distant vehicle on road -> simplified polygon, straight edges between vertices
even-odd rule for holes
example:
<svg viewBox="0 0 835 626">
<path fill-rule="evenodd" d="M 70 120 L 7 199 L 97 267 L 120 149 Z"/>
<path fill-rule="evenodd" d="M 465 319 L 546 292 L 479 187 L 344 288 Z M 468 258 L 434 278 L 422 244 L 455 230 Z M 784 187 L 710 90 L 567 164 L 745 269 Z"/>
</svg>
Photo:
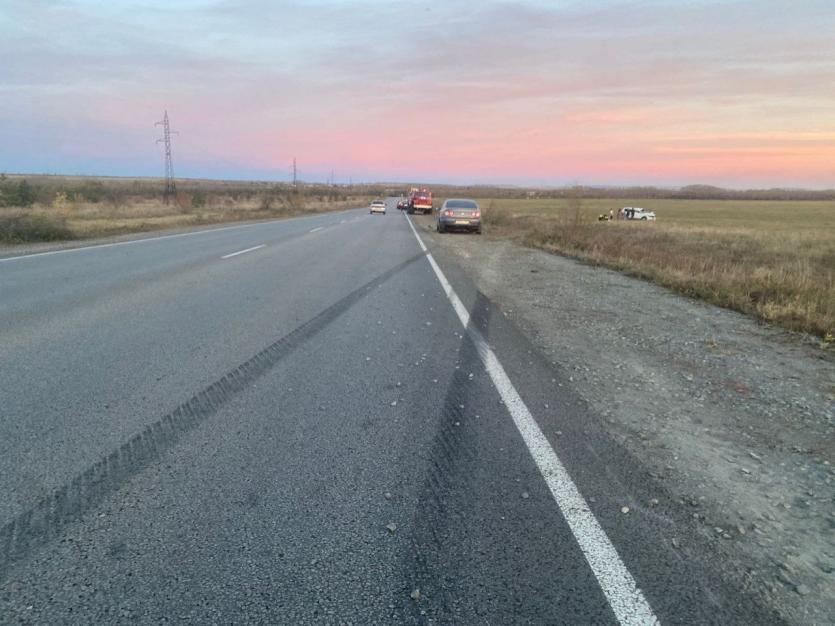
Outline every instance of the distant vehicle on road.
<svg viewBox="0 0 835 626">
<path fill-rule="evenodd" d="M 386 206 L 385 201 L 377 199 L 372 201 L 369 207 L 370 211 L 369 210 L 370 214 L 379 213 L 386 214 Z"/>
<path fill-rule="evenodd" d="M 399 199 L 397 203 L 397 209 L 400 210 L 406 210 L 408 207 L 408 201 L 409 200 L 404 197 L 400 199 Z"/>
<path fill-rule="evenodd" d="M 474 200 L 468 199 L 447 199 L 442 205 L 437 214 L 437 232 L 442 233 L 452 230 L 462 230 L 469 231 L 481 234 L 482 230 L 480 209 L 478 205 Z"/>
<path fill-rule="evenodd" d="M 651 220 L 656 220 L 656 214 L 652 211 L 647 210 L 639 207 L 623 207 L 622 211 L 626 219 L 640 220 L 644 221 Z"/>
<path fill-rule="evenodd" d="M 432 199 L 432 193 L 429 189 L 413 187 L 410 191 L 408 199 L 407 211 L 409 214 L 413 214 L 419 211 L 425 214 L 431 213 L 433 208 Z"/>
</svg>

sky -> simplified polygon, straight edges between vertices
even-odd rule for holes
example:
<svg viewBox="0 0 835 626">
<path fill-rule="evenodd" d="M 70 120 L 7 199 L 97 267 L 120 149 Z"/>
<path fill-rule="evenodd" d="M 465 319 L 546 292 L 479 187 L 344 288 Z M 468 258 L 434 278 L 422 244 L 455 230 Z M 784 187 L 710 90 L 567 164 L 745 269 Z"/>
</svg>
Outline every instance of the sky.
<svg viewBox="0 0 835 626">
<path fill-rule="evenodd" d="M 309 0 L 295 3 L 276 0 L 0 0 L 0 172 L 156 176 L 165 172 L 159 128 L 154 126 L 167 109 L 173 128 L 174 171 L 178 177 L 287 180 L 294 157 L 303 180 L 382 181 L 510 184 L 526 186 L 575 184 L 675 186 L 700 183 L 734 187 L 835 188 L 835 0 L 531 0 L 526 2 L 460 1 Z"/>
</svg>

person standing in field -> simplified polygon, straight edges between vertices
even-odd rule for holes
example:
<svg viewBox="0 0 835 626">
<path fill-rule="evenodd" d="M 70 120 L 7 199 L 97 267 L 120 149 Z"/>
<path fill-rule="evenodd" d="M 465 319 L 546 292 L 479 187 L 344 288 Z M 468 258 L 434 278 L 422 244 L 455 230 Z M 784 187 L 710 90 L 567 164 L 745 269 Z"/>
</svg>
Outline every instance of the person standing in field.
<svg viewBox="0 0 835 626">
<path fill-rule="evenodd" d="M 614 213 L 613 209 L 610 209 L 609 212 L 609 219 L 610 221 L 614 220 Z"/>
</svg>

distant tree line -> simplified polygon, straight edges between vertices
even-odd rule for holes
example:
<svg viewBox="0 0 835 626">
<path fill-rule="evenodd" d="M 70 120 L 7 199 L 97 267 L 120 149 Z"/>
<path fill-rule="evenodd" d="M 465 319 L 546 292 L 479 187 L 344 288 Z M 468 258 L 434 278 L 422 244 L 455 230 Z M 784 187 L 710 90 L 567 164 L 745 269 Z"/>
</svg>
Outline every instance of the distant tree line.
<svg viewBox="0 0 835 626">
<path fill-rule="evenodd" d="M 530 188 L 483 185 L 427 185 L 437 198 L 462 196 L 486 198 L 571 198 L 579 195 L 589 198 L 741 200 L 835 200 L 835 190 L 772 189 L 731 190 L 709 185 L 691 185 L 679 188 L 663 188 L 648 186 L 607 187 L 589 186 L 576 186 L 557 188 Z M 30 207 L 35 204 L 49 205 L 59 196 L 69 202 L 108 203 L 116 207 L 132 199 L 162 199 L 163 183 L 161 179 L 144 178 L 96 177 L 39 175 L 0 175 L 0 207 Z M 193 208 L 203 207 L 220 198 L 228 198 L 235 202 L 251 201 L 269 205 L 279 202 L 294 205 L 308 200 L 341 201 L 406 194 L 412 183 L 384 183 L 341 185 L 300 182 L 296 185 L 271 181 L 239 181 L 179 179 L 177 189 Z"/>
<path fill-rule="evenodd" d="M 163 181 L 154 179 L 35 175 L 27 176 L 0 174 L 0 207 L 30 207 L 35 204 L 50 205 L 59 197 L 68 202 L 107 203 L 116 207 L 134 199 L 162 199 Z M 300 182 L 296 185 L 266 181 L 233 181 L 182 179 L 176 181 L 179 197 L 187 197 L 192 207 L 197 208 L 205 206 L 212 200 L 227 198 L 234 202 L 263 202 L 269 204 L 280 198 L 287 204 L 303 204 L 305 200 L 330 201 L 346 201 L 350 198 L 374 195 L 383 191 L 381 186 L 357 185 L 350 186 Z"/>
<path fill-rule="evenodd" d="M 486 198 L 537 198 L 550 199 L 575 197 L 578 193 L 587 198 L 662 199 L 746 200 L 809 200 L 828 201 L 835 200 L 835 189 L 821 190 L 787 189 L 780 188 L 762 189 L 734 190 L 707 185 L 691 185 L 679 188 L 664 188 L 649 186 L 606 187 L 590 186 L 576 186 L 556 188 L 527 188 L 483 185 L 463 186 L 441 185 L 432 186 L 428 185 L 437 197 L 449 197 L 456 195 Z"/>
</svg>

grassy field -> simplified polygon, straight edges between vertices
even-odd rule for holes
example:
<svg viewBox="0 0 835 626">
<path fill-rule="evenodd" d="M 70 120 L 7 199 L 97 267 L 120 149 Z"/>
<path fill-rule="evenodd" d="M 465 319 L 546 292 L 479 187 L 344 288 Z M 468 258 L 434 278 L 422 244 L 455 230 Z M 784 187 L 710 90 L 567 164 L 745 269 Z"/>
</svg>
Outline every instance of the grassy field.
<svg viewBox="0 0 835 626">
<path fill-rule="evenodd" d="M 835 328 L 835 201 L 654 200 L 592 199 L 573 197 L 564 199 L 542 200 L 481 199 L 486 234 L 512 237 L 528 245 L 577 257 L 648 279 L 688 295 L 755 316 L 763 321 L 820 336 L 824 343 L 831 343 Z M 656 211 L 658 222 L 597 221 L 598 215 L 623 206 L 638 206 Z"/>
<path fill-rule="evenodd" d="M 356 186 L 349 188 L 324 185 L 301 185 L 297 187 L 267 182 L 192 180 L 178 181 L 178 194 L 169 204 L 162 203 L 163 180 L 153 179 L 35 176 L 19 177 L 3 176 L 0 183 L 0 242 L 8 244 L 88 238 L 135 232 L 248 220 L 271 219 L 362 206 L 379 190 Z"/>
</svg>

